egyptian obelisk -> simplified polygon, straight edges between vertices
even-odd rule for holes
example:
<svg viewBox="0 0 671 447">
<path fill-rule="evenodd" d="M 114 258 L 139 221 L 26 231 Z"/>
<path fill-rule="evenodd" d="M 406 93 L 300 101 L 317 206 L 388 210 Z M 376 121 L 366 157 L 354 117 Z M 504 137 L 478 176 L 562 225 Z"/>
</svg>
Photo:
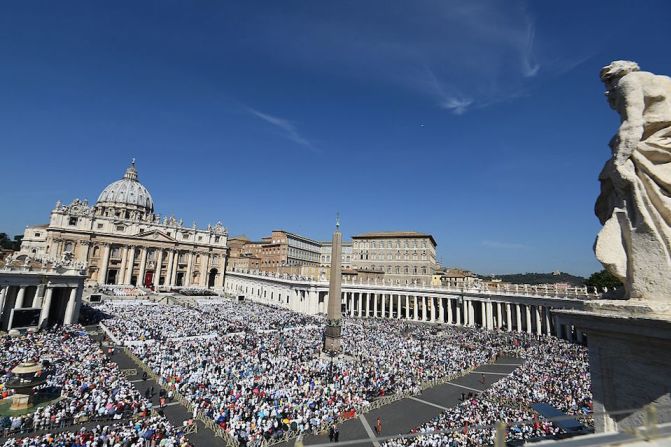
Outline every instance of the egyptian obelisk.
<svg viewBox="0 0 671 447">
<path fill-rule="evenodd" d="M 327 323 L 324 340 L 324 352 L 329 353 L 336 354 L 341 352 L 341 336 L 342 326 L 341 303 L 341 255 L 342 235 L 339 229 L 340 223 L 338 217 L 336 220 L 336 228 L 333 234 L 332 240 L 331 261 L 329 289 L 327 313 Z"/>
</svg>

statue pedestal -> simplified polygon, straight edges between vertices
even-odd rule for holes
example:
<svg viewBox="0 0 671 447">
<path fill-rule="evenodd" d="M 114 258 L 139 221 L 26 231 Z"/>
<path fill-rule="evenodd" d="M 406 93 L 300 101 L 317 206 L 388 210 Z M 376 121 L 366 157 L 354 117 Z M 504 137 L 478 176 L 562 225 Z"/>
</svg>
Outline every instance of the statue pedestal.
<svg viewBox="0 0 671 447">
<path fill-rule="evenodd" d="M 637 300 L 621 301 L 598 300 L 587 304 L 585 310 L 563 310 L 555 312 L 560 319 L 586 333 L 588 342 L 595 428 L 596 432 L 609 432 L 628 429 L 644 425 L 646 416 L 645 405 L 656 404 L 658 422 L 671 422 L 671 306 Z"/>
<path fill-rule="evenodd" d="M 31 405 L 29 401 L 30 396 L 25 394 L 14 394 L 12 398 L 10 409 L 13 411 L 18 410 L 22 410 L 27 408 Z"/>
</svg>

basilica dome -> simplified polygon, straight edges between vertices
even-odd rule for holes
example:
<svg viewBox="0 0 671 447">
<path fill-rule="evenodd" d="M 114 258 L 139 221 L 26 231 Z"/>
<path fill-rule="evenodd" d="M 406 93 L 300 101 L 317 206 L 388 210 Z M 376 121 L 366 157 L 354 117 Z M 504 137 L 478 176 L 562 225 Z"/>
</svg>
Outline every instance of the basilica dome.
<svg viewBox="0 0 671 447">
<path fill-rule="evenodd" d="M 143 214 L 152 214 L 154 210 L 153 200 L 147 188 L 138 181 L 138 175 L 134 160 L 127 169 L 122 179 L 114 182 L 107 186 L 98 197 L 97 203 L 97 207 L 111 207 L 127 209 L 139 211 Z"/>
</svg>

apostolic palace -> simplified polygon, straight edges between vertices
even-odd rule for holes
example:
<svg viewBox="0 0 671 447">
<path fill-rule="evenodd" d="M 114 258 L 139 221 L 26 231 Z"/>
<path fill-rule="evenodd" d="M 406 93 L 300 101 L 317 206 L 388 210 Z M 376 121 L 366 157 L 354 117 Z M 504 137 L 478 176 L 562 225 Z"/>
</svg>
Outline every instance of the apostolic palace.
<svg viewBox="0 0 671 447">
<path fill-rule="evenodd" d="M 154 202 L 147 188 L 139 181 L 134 159 L 121 179 L 110 184 L 101 192 L 96 203 L 91 207 L 86 200 L 76 199 L 66 206 L 58 202 L 51 212 L 49 224 L 26 227 L 20 253 L 31 257 L 59 259 L 70 252 L 76 261 L 86 263 L 88 276 L 87 284 L 129 284 L 148 287 L 190 286 L 223 288 L 227 257 L 227 231 L 221 223 L 202 229 L 184 226 L 183 221 L 170 217 L 162 217 L 154 211 Z"/>
</svg>

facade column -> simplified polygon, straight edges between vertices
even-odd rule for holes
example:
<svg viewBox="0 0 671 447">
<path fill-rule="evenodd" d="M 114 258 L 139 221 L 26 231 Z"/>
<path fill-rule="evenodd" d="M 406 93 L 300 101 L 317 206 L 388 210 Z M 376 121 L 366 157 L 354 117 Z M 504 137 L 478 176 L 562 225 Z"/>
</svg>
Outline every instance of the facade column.
<svg viewBox="0 0 671 447">
<path fill-rule="evenodd" d="M 64 320 L 64 324 L 67 325 L 73 324 L 77 321 L 74 321 L 74 316 L 76 305 L 77 287 L 71 287 L 69 297 L 66 308 L 65 313 Z"/>
<path fill-rule="evenodd" d="M 126 284 L 131 284 L 132 280 L 132 274 L 134 269 L 135 255 L 135 251 L 136 247 L 132 245 L 128 248 L 129 251 L 127 271 L 126 276 L 124 282 Z"/>
<path fill-rule="evenodd" d="M 47 286 L 45 297 L 40 314 L 39 322 L 39 326 L 42 327 L 44 322 L 48 322 L 48 318 L 51 305 L 53 292 L 53 287 Z"/>
<path fill-rule="evenodd" d="M 175 287 L 176 281 L 176 277 L 179 266 L 179 259 L 180 255 L 179 251 L 176 250 L 174 254 L 171 278 L 171 285 Z M 224 274 L 223 270 L 218 273 L 223 280 Z M 219 280 L 215 278 L 215 287 L 220 287 L 216 284 Z M 223 283 L 219 286 L 223 288 Z"/>
<path fill-rule="evenodd" d="M 531 310 L 529 306 L 530 305 L 525 305 L 526 315 L 526 331 L 527 333 L 531 333 L 532 331 L 531 314 Z"/>
<path fill-rule="evenodd" d="M 158 249 L 157 261 L 153 280 L 154 284 L 154 288 L 156 289 L 159 287 L 162 268 L 163 255 L 163 251 L 162 249 Z"/>
<path fill-rule="evenodd" d="M 123 245 L 121 247 L 121 261 L 119 265 L 119 270 L 116 279 L 116 284 L 124 284 L 126 275 L 126 264 L 128 253 L 128 247 Z"/>
<path fill-rule="evenodd" d="M 138 272 L 137 285 L 141 287 L 145 287 L 144 281 L 145 277 L 145 272 L 147 253 L 147 247 L 141 247 L 140 262 L 138 268 Z"/>
<path fill-rule="evenodd" d="M 192 284 L 193 260 L 194 262 L 193 256 L 193 252 L 189 252 L 188 255 L 187 265 L 186 276 L 184 281 L 184 285 L 187 286 L 191 286 Z"/>
<path fill-rule="evenodd" d="M 414 306 L 413 311 L 413 319 L 414 321 L 418 321 L 418 299 L 416 295 L 414 295 L 413 298 L 413 302 Z"/>
<path fill-rule="evenodd" d="M 506 317 L 507 331 L 512 331 L 512 320 L 511 309 L 511 305 L 510 303 L 506 303 Z"/>
<path fill-rule="evenodd" d="M 535 319 L 536 323 L 536 334 L 540 336 L 543 332 L 542 331 L 542 323 L 541 319 L 540 306 L 534 306 Z"/>
<path fill-rule="evenodd" d="M 14 308 L 16 309 L 20 309 L 23 307 L 24 299 L 26 288 L 26 286 L 20 286 L 15 302 Z"/>
<path fill-rule="evenodd" d="M 164 285 L 168 287 L 172 286 L 172 281 L 171 283 L 173 268 L 173 264 L 175 255 L 175 251 L 169 248 L 168 253 L 168 260 L 166 268 L 166 274 L 164 282 Z"/>
<path fill-rule="evenodd" d="M 98 284 L 106 284 L 107 274 L 110 255 L 110 244 L 104 242 L 103 247 L 103 257 L 102 263 L 98 268 L 99 271 L 98 276 Z"/>
<path fill-rule="evenodd" d="M 202 257 L 204 257 L 203 268 L 203 273 L 201 277 L 201 286 L 203 287 L 207 287 L 209 279 L 210 261 L 210 254 L 206 254 Z"/>
</svg>

